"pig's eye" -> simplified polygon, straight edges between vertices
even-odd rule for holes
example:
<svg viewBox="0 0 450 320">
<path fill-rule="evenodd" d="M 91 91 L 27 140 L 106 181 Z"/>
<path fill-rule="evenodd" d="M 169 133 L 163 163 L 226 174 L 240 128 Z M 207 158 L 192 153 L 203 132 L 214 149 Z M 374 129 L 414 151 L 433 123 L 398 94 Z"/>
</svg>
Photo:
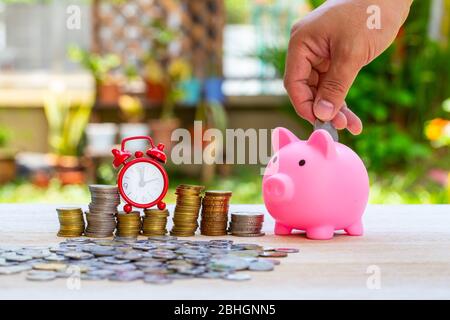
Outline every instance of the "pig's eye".
<svg viewBox="0 0 450 320">
<path fill-rule="evenodd" d="M 306 162 L 305 161 L 304 159 L 303 159 L 299 161 L 299 166 L 304 166 Z"/>
<path fill-rule="evenodd" d="M 272 163 L 276 163 L 277 159 L 277 156 L 275 156 L 272 161 Z"/>
</svg>

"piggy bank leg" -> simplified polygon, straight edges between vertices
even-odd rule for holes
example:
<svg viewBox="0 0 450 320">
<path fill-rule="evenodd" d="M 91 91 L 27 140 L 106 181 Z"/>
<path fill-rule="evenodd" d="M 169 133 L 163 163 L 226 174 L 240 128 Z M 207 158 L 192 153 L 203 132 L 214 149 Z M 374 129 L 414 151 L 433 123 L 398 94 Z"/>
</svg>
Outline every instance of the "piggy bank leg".
<svg viewBox="0 0 450 320">
<path fill-rule="evenodd" d="M 363 233 L 363 226 L 361 221 L 359 221 L 355 223 L 346 228 L 345 231 L 348 235 L 353 236 L 361 236 Z"/>
<path fill-rule="evenodd" d="M 317 227 L 307 228 L 306 233 L 307 238 L 315 240 L 327 240 L 333 238 L 334 232 L 334 227 L 332 226 L 321 226 Z"/>
<path fill-rule="evenodd" d="M 292 228 L 279 223 L 280 222 L 276 222 L 274 231 L 275 235 L 290 235 L 292 230 Z"/>
</svg>

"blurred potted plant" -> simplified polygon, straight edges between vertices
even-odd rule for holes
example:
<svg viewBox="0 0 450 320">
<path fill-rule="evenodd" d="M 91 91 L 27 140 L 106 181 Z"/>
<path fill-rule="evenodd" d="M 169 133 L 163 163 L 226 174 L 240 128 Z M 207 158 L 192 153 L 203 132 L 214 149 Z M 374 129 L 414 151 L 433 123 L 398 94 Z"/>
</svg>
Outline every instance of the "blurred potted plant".
<svg viewBox="0 0 450 320">
<path fill-rule="evenodd" d="M 164 73 L 163 68 L 160 63 L 152 58 L 148 58 L 145 64 L 145 71 L 144 80 L 146 87 L 146 91 L 147 99 L 152 103 L 159 104 L 163 102 L 165 98 L 167 91 L 167 86 Z"/>
<path fill-rule="evenodd" d="M 150 121 L 150 127 L 155 140 L 166 145 L 167 151 L 169 151 L 171 146 L 171 140 L 170 138 L 173 130 L 179 127 L 180 120 L 176 118 L 174 112 L 175 104 L 183 99 L 184 93 L 180 84 L 183 81 L 190 79 L 192 73 L 190 65 L 185 59 L 179 58 L 174 58 L 169 62 L 166 75 L 167 93 L 162 104 L 161 115 L 159 119 Z"/>
<path fill-rule="evenodd" d="M 16 151 L 8 147 L 8 143 L 11 135 L 10 131 L 4 127 L 0 127 L 0 185 L 12 181 L 16 176 L 16 163 L 15 159 Z"/>
<path fill-rule="evenodd" d="M 152 46 L 148 54 L 144 59 L 144 75 L 143 77 L 146 84 L 147 92 L 147 97 L 151 102 L 158 103 L 162 103 L 164 100 L 168 89 L 167 78 L 164 71 L 167 66 L 170 59 L 169 49 L 170 45 L 177 37 L 177 32 L 168 27 L 163 17 L 155 17 L 149 25 L 149 28 L 153 35 L 152 42 Z"/>
<path fill-rule="evenodd" d="M 83 163 L 80 158 L 81 144 L 82 137 L 89 119 L 92 107 L 92 103 L 84 105 L 71 105 L 70 100 L 66 95 L 64 89 L 55 90 L 51 88 L 44 101 L 44 109 L 49 128 L 49 145 L 55 158 L 55 167 L 57 176 L 62 184 L 79 184 L 85 182 L 85 176 Z"/>
<path fill-rule="evenodd" d="M 205 97 L 206 101 L 213 102 L 224 103 L 224 97 L 222 89 L 223 79 L 220 75 L 220 73 L 217 69 L 217 65 L 213 58 L 213 60 L 209 62 L 208 71 L 209 76 L 205 80 L 204 87 L 205 93 Z"/>
<path fill-rule="evenodd" d="M 142 123 L 145 117 L 145 111 L 141 102 L 139 98 L 129 95 L 122 95 L 119 99 L 119 105 L 121 112 L 121 118 L 127 122 L 120 125 L 120 138 L 121 140 L 127 137 L 133 136 L 137 136 L 148 135 L 149 129 L 147 124 Z M 127 148 L 131 151 L 144 150 L 148 144 L 143 140 L 138 140 L 136 141 L 131 141 Z"/>
<path fill-rule="evenodd" d="M 450 141 L 450 120 L 443 118 L 435 118 L 425 123 L 425 127 L 424 131 L 426 138 L 430 141 L 431 145 L 435 148 L 441 149 L 442 153 L 438 156 L 443 159 L 447 167 L 441 168 L 434 168 L 428 172 L 429 177 L 443 186 L 447 188 L 448 199 L 448 203 L 450 203 L 450 168 L 448 164 L 449 151 Z M 443 110 L 450 113 L 450 98 L 445 100 L 443 104 Z"/>
<path fill-rule="evenodd" d="M 96 101 L 103 105 L 115 106 L 121 93 L 121 80 L 111 74 L 111 70 L 112 70 L 120 65 L 120 58 L 115 54 L 111 54 L 101 55 L 87 51 L 75 45 L 70 45 L 68 51 L 68 55 L 71 60 L 78 63 L 91 73 L 95 81 L 96 91 Z"/>
</svg>

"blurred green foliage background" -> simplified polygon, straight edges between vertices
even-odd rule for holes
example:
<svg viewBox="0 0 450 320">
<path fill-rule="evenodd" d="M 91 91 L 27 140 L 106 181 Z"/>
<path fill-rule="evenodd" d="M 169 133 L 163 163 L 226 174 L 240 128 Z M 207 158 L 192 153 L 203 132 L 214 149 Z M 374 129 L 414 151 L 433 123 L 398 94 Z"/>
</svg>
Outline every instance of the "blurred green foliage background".
<svg viewBox="0 0 450 320">
<path fill-rule="evenodd" d="M 443 13 L 447 22 L 442 30 L 445 40 L 439 41 L 429 39 L 428 32 L 431 16 L 431 0 L 420 0 L 413 3 L 409 17 L 392 46 L 370 64 L 363 68 L 354 83 L 347 97 L 347 104 L 363 121 L 364 129 L 361 135 L 353 136 L 347 132 L 341 132 L 341 141 L 355 150 L 363 159 L 368 168 L 371 182 L 370 203 L 449 203 L 449 187 L 450 157 L 448 145 L 432 145 L 424 132 L 429 122 L 436 118 L 448 121 L 450 108 L 446 109 L 442 106 L 450 103 L 450 34 L 449 30 L 450 8 L 450 1 L 445 0 L 447 11 Z M 62 186 L 55 179 L 46 190 L 24 181 L 16 181 L 0 188 L 0 202 L 49 202 L 86 203 L 90 200 L 86 186 Z M 233 190 L 233 203 L 261 203 L 261 176 L 252 170 L 238 166 L 231 176 L 217 178 L 208 184 L 208 188 Z M 284 71 L 287 42 L 260 51 L 259 58 L 267 65 L 273 66 L 281 78 Z M 226 0 L 227 12 L 227 23 L 238 24 L 251 19 L 252 1 Z M 182 176 L 171 176 L 170 188 L 167 201 L 170 203 L 174 201 L 173 191 L 178 183 L 199 183 Z M 286 102 L 279 111 L 289 114 L 303 126 L 306 131 L 311 130 L 310 125 L 298 117 L 293 108 L 286 97 Z M 106 183 L 114 183 L 114 173 L 109 165 L 100 168 L 100 175 Z M 447 175 L 447 179 L 435 179 L 431 173 L 437 170 L 441 177 Z M 320 6 L 321 0 L 309 0 L 311 7 Z M 0 133 L 0 142 L 7 133 Z"/>
</svg>

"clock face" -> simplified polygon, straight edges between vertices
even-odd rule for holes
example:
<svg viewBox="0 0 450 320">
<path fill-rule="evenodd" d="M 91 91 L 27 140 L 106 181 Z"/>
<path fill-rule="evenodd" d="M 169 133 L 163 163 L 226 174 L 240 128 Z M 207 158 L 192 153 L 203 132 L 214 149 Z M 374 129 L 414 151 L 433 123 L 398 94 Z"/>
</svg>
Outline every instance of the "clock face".
<svg viewBox="0 0 450 320">
<path fill-rule="evenodd" d="M 134 164 L 127 168 L 122 177 L 122 181 L 121 181 L 123 193 L 132 201 L 138 204 L 148 204 L 154 202 L 160 197 L 164 190 L 164 180 L 163 175 L 157 167 L 151 163 L 143 161 Z"/>
</svg>

